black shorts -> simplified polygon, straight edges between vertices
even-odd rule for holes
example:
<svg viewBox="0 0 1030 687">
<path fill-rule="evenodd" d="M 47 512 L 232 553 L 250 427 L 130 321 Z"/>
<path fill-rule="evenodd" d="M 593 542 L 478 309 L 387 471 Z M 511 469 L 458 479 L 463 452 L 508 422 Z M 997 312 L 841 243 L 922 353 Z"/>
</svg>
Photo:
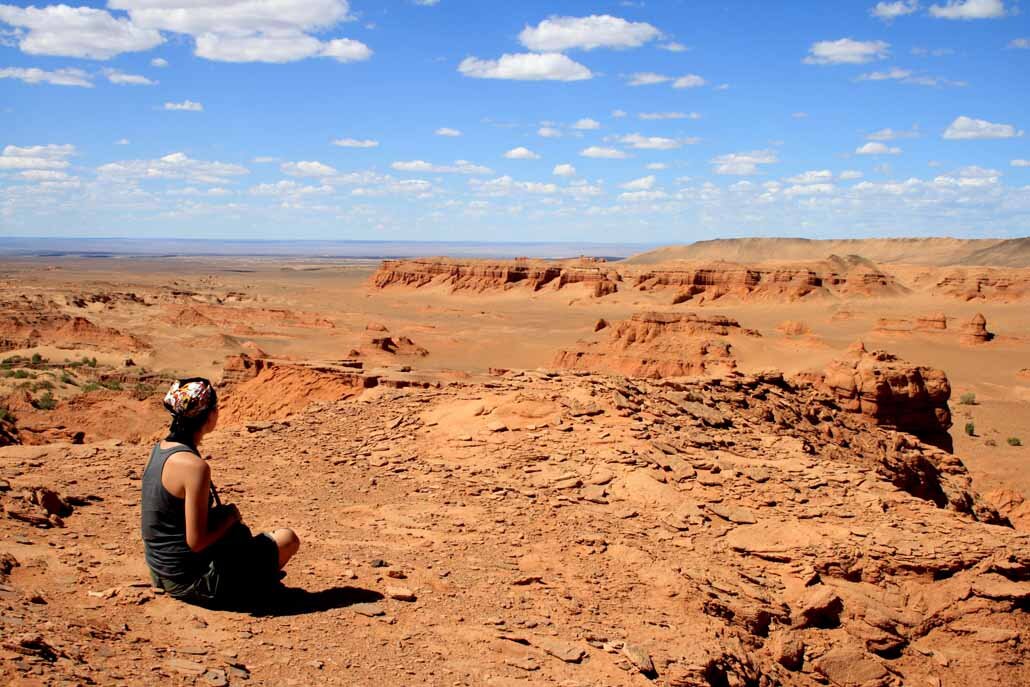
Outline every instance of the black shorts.
<svg viewBox="0 0 1030 687">
<path fill-rule="evenodd" d="M 262 595 L 279 582 L 279 554 L 278 545 L 270 533 L 252 535 L 245 525 L 239 524 L 231 529 L 224 537 L 213 545 L 207 570 L 191 584 L 180 584 L 152 574 L 156 585 L 164 589 L 172 597 L 189 603 L 210 608 L 222 608 L 245 607 L 261 601 Z"/>
</svg>

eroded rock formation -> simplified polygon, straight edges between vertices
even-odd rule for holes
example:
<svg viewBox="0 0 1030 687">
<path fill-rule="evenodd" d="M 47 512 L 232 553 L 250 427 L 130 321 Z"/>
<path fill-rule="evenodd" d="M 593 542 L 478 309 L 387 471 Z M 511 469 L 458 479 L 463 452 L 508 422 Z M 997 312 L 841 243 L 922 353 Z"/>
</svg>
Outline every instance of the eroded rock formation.
<svg viewBox="0 0 1030 687">
<path fill-rule="evenodd" d="M 967 323 L 962 327 L 962 335 L 960 339 L 961 343 L 968 345 L 977 345 L 985 343 L 993 339 L 994 334 L 987 330 L 987 321 L 983 314 L 978 313 Z"/>
</svg>

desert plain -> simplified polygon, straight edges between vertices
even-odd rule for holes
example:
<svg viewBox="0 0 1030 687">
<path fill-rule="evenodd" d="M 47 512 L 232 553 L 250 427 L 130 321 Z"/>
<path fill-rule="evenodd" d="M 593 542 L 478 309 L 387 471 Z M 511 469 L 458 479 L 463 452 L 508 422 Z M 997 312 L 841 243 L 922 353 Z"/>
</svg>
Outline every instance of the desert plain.
<svg viewBox="0 0 1030 687">
<path fill-rule="evenodd" d="M 1018 685 L 1030 678 L 1030 240 L 911 239 L 819 242 L 782 239 L 715 241 L 661 249 L 616 262 L 580 255 L 561 260 L 433 257 L 379 261 L 292 257 L 11 257 L 0 260 L 0 505 L 0 676 L 11 684 L 390 685 Z M 277 597 L 246 611 L 212 611 L 180 604 L 150 587 L 139 534 L 138 483 L 151 445 L 167 426 L 161 398 L 171 379 L 199 374 L 220 383 L 221 425 L 202 447 L 220 490 L 255 531 L 290 525 L 304 542 Z"/>
</svg>

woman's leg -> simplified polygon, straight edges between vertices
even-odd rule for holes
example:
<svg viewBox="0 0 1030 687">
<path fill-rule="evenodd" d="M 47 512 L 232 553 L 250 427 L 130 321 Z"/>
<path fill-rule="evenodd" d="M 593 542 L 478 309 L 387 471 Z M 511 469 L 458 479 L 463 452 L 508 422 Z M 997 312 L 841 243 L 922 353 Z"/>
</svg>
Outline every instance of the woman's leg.
<svg viewBox="0 0 1030 687">
<path fill-rule="evenodd" d="M 287 563 L 297 552 L 300 546 L 300 540 L 293 530 L 287 528 L 283 528 L 267 533 L 275 542 L 278 548 L 278 566 L 281 570 Z"/>
</svg>

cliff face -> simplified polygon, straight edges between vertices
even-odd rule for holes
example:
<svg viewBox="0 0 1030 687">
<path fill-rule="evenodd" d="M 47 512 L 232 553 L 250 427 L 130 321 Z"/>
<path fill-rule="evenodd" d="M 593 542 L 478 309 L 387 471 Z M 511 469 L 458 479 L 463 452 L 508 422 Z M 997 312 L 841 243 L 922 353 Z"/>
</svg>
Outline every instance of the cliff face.
<svg viewBox="0 0 1030 687">
<path fill-rule="evenodd" d="M 977 268 L 979 269 L 950 270 L 938 278 L 931 288 L 932 295 L 941 295 L 965 301 L 979 301 L 1010 302 L 1030 298 L 1030 269 Z"/>
<path fill-rule="evenodd" d="M 892 277 L 864 261 L 852 261 L 836 258 L 824 262 L 791 266 L 750 266 L 733 263 L 714 263 L 697 265 L 669 266 L 642 272 L 636 276 L 635 287 L 643 291 L 672 290 L 677 292 L 673 298 L 673 303 L 691 302 L 701 303 L 728 297 L 744 300 L 767 300 L 788 301 L 831 296 L 871 297 L 897 295 L 906 290 Z"/>
<path fill-rule="evenodd" d="M 853 348 L 851 357 L 831 363 L 817 386 L 828 392 L 844 410 L 859 414 L 878 425 L 888 426 L 915 435 L 925 442 L 950 452 L 953 447 L 948 430 L 953 423 L 948 402 L 952 391 L 946 373 L 938 369 L 913 365 L 883 351 L 867 352 L 863 346 Z"/>
<path fill-rule="evenodd" d="M 47 345 L 62 347 L 87 346 L 105 350 L 137 351 L 149 348 L 148 344 L 139 337 L 108 327 L 103 327 L 84 317 L 67 314 L 59 311 L 50 303 L 37 299 L 24 298 L 0 303 L 0 350 L 12 350 Z"/>
<path fill-rule="evenodd" d="M 732 355 L 730 342 L 725 339 L 731 335 L 759 336 L 758 332 L 742 328 L 737 321 L 720 315 L 701 315 L 694 313 L 641 312 L 609 327 L 608 341 L 585 344 L 576 349 L 559 351 L 554 360 L 554 366 L 559 368 L 613 373 L 629 377 L 652 378 L 695 376 L 709 374 L 724 374 L 736 368 L 736 361 Z"/>
<path fill-rule="evenodd" d="M 472 260 L 463 261 L 440 258 L 436 259 L 385 260 L 370 282 L 377 288 L 400 286 L 419 288 L 442 285 L 453 291 L 469 291 L 480 292 L 520 287 L 536 292 L 548 287 L 558 290 L 570 285 L 583 284 L 590 288 L 593 296 L 600 297 L 616 292 L 621 276 L 614 270 L 608 269 L 603 262 L 584 260 L 557 263 L 523 260 L 500 261 Z"/>
</svg>

